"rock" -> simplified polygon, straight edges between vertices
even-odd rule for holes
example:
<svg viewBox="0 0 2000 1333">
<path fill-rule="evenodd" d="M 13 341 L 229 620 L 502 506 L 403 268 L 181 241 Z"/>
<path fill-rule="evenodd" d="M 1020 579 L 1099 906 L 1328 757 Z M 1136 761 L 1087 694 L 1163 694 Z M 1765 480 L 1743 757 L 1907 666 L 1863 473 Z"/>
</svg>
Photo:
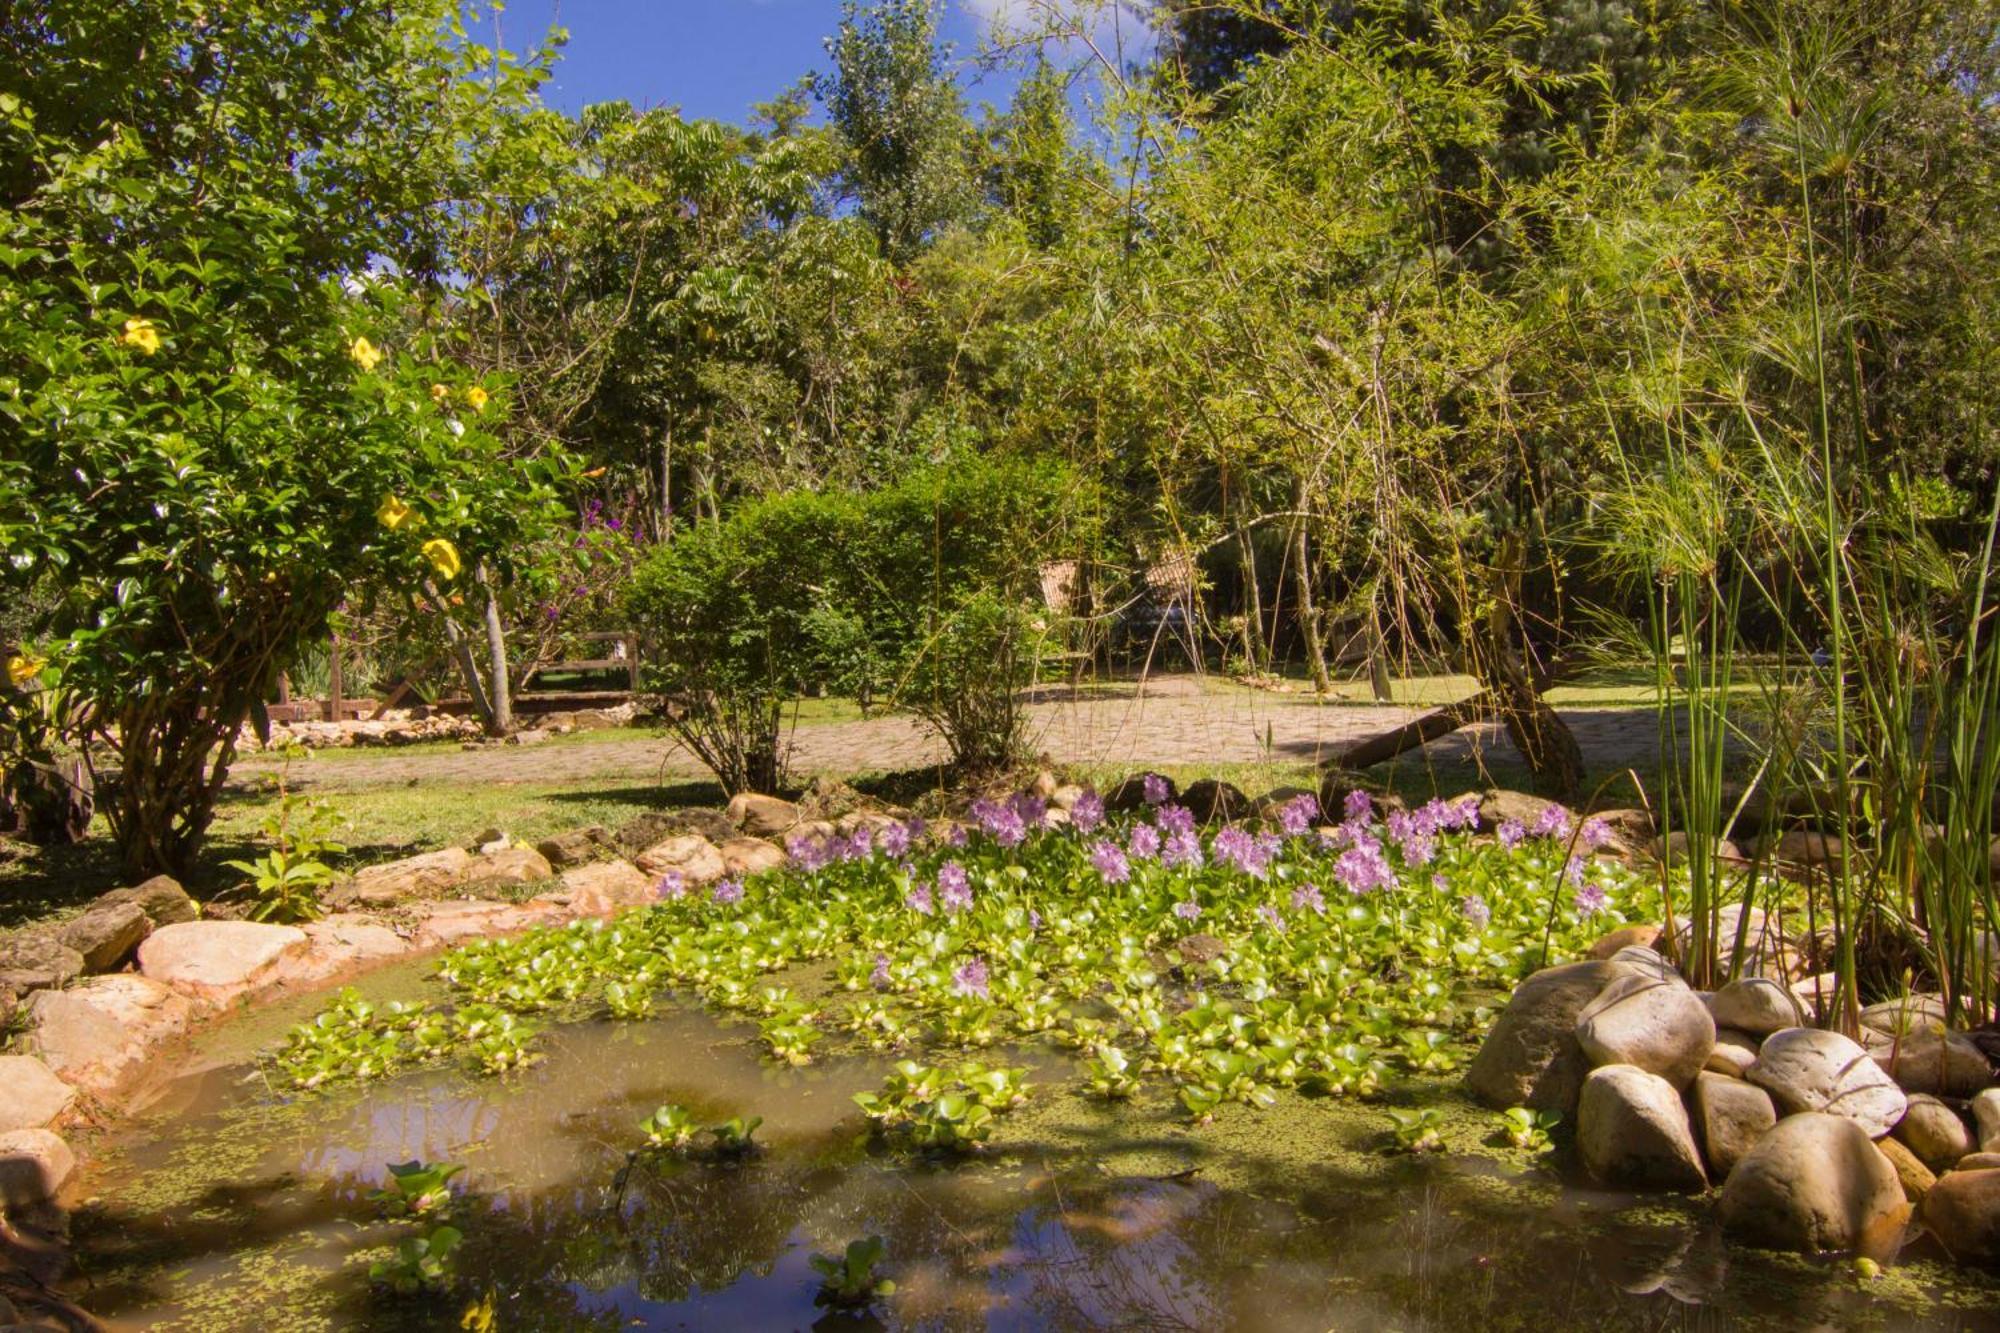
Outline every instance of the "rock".
<svg viewBox="0 0 2000 1333">
<path fill-rule="evenodd" d="M 1129 776 L 1104 796 L 1107 810 L 1114 813 L 1128 813 L 1149 808 L 1145 790 L 1147 778 L 1151 778 L 1165 791 L 1167 802 L 1178 800 L 1178 788 L 1171 778 L 1156 772 L 1143 772 Z"/>
<path fill-rule="evenodd" d="M 1480 827 L 1491 832 L 1510 819 L 1531 828 L 1548 807 L 1560 803 L 1527 793 L 1504 789 L 1491 789 L 1481 797 L 1479 809 Z"/>
<path fill-rule="evenodd" d="M 1919 992 L 1866 1006 L 1861 1010 L 1860 1019 L 1864 1027 L 1893 1036 L 1905 1036 L 1918 1031 L 1943 1031 L 1947 1025 L 1945 1006 L 1941 996 Z"/>
<path fill-rule="evenodd" d="M 1696 1076 L 1692 1099 L 1692 1121 L 1712 1177 L 1722 1180 L 1778 1120 L 1770 1095 L 1759 1087 L 1728 1076 L 1705 1072 Z"/>
<path fill-rule="evenodd" d="M 787 862 L 786 852 L 762 838 L 738 837 L 725 840 L 717 847 L 727 874 L 746 879 L 756 875 L 780 868 Z"/>
<path fill-rule="evenodd" d="M 157 875 L 136 886 L 114 890 L 98 897 L 96 906 L 129 902 L 137 905 L 148 917 L 154 928 L 196 920 L 200 917 L 200 908 L 176 880 L 167 875 Z"/>
<path fill-rule="evenodd" d="M 1761 1040 L 1756 1036 L 1733 1029 L 1718 1028 L 1715 1046 L 1704 1065 L 1704 1069 L 1740 1079 L 1747 1078 L 1749 1068 L 1755 1063 Z"/>
<path fill-rule="evenodd" d="M 1708 1006 L 1717 1026 L 1735 1029 L 1761 1037 L 1787 1028 L 1804 1026 L 1806 1016 L 1798 1000 L 1784 987 L 1766 977 L 1740 977 L 1726 984 L 1711 997 Z"/>
<path fill-rule="evenodd" d="M 1982 1091 L 1970 1099 L 1969 1106 L 1974 1122 L 1974 1134 L 1980 1152 L 2000 1152 L 2000 1087 Z"/>
<path fill-rule="evenodd" d="M 1757 1063 L 1749 1070 L 1749 1080 L 1770 1091 L 1780 1108 L 1787 1112 L 1824 1112 L 1856 1121 L 1872 1139 L 1884 1135 L 1902 1118 L 1908 1101 L 1902 1091 L 1855 1042 L 1837 1033 L 1807 1028 L 1790 1028 L 1772 1035 L 1761 1046 Z"/>
<path fill-rule="evenodd" d="M 549 899 L 536 899 L 524 905 L 480 900 L 447 900 L 424 905 L 422 918 L 414 931 L 417 948 L 428 950 L 448 947 L 469 939 L 507 936 L 555 921 L 561 914 L 560 908 Z"/>
<path fill-rule="evenodd" d="M 649 812 L 625 822 L 616 830 L 615 841 L 618 852 L 628 860 L 672 835 L 699 834 L 716 843 L 741 835 L 737 827 L 721 810 L 695 807 Z"/>
<path fill-rule="evenodd" d="M 71 1150 L 61 1137 L 46 1129 L 32 1128 L 0 1133 L 0 1203 L 10 1209 L 33 1207 L 55 1198 L 74 1172 L 76 1161 Z"/>
<path fill-rule="evenodd" d="M 139 948 L 140 973 L 206 1004 L 219 1006 L 258 991 L 273 981 L 282 963 L 308 948 L 308 936 L 295 927 L 241 921 L 206 920 L 169 925 L 154 932 Z"/>
<path fill-rule="evenodd" d="M 1823 866 L 1837 863 L 1842 858 L 1843 840 L 1840 836 L 1813 830 L 1794 829 L 1781 833 L 1770 845 L 1771 854 L 1779 860 L 1803 866 Z"/>
<path fill-rule="evenodd" d="M 281 970 L 283 985 L 296 988 L 316 987 L 412 952 L 415 946 L 381 921 L 359 914 L 333 914 L 303 926 L 311 944 L 307 952 L 287 962 Z"/>
<path fill-rule="evenodd" d="M 707 838 L 696 833 L 668 838 L 648 848 L 636 858 L 637 869 L 652 878 L 648 886 L 670 873 L 678 873 L 684 886 L 691 888 L 704 886 L 722 878 L 728 872 L 722 854 Z"/>
<path fill-rule="evenodd" d="M 1816 1019 L 1826 1014 L 1828 1007 L 1832 1005 L 1838 989 L 1838 975 L 1830 971 L 1803 978 L 1789 987 L 1790 991 L 1812 1018 Z"/>
<path fill-rule="evenodd" d="M 2000 1152 L 1972 1152 L 1961 1158 L 1947 1175 L 1959 1171 L 1968 1171 L 1989 1170 L 2000 1168 Z"/>
<path fill-rule="evenodd" d="M 344 902 L 366 906 L 385 906 L 405 901 L 440 897 L 463 882 L 474 860 L 472 854 L 459 846 L 444 849 L 365 868 L 357 872 L 341 896 Z"/>
<path fill-rule="evenodd" d="M 1715 1045 L 1715 1024 L 1700 998 L 1676 978 L 1670 981 L 1652 977 L 1633 976 L 1612 982 L 1579 1013 L 1575 1035 L 1585 1054 L 1598 1066 L 1630 1065 L 1665 1079 L 1678 1091 L 1693 1081 Z"/>
<path fill-rule="evenodd" d="M 1587 960 L 1544 969 L 1518 985 L 1468 1069 L 1466 1085 L 1485 1104 L 1504 1109 L 1519 1105 L 1570 1114 L 1590 1064 L 1576 1038 L 1577 1016 L 1610 982 L 1633 974 L 1630 969 L 1613 960 Z"/>
<path fill-rule="evenodd" d="M 612 850 L 612 841 L 607 831 L 600 825 L 567 831 L 537 843 L 536 849 L 557 870 L 587 863 Z"/>
<path fill-rule="evenodd" d="M 1663 933 L 1661 926 L 1649 924 L 1635 924 L 1618 928 L 1603 936 L 1592 945 L 1585 956 L 1591 959 L 1609 959 L 1628 948 L 1651 949 Z"/>
<path fill-rule="evenodd" d="M 124 1089 L 145 1073 L 154 1049 L 185 1034 L 194 1012 L 194 1002 L 157 981 L 127 972 L 97 977 L 65 990 L 38 993 L 29 1003 L 31 1026 L 23 1045 L 62 1080 L 83 1091 L 106 1097 Z"/>
<path fill-rule="evenodd" d="M 1919 1030 L 1899 1040 L 1866 1028 L 1862 1029 L 1871 1058 L 1906 1091 L 1967 1098 L 1993 1082 L 1993 1068 L 1980 1048 L 1963 1035 Z"/>
<path fill-rule="evenodd" d="M 726 812 L 733 826 L 744 833 L 756 837 L 782 836 L 800 821 L 802 813 L 798 805 L 777 797 L 753 793 L 739 793 L 729 801 Z"/>
<path fill-rule="evenodd" d="M 649 904 L 657 900 L 656 887 L 657 876 L 649 875 L 622 859 L 572 867 L 561 875 L 561 891 L 568 896 L 571 911 L 578 916 L 606 916 L 623 909 Z"/>
<path fill-rule="evenodd" d="M 1086 793 L 1086 788 L 1076 783 L 1067 783 L 1058 786 L 1050 793 L 1048 800 L 1051 807 L 1067 811 L 1073 810 L 1078 801 L 1082 799 Z"/>
<path fill-rule="evenodd" d="M 505 884 L 531 884 L 555 878 L 555 870 L 548 859 L 533 848 L 508 846 L 479 856 L 471 861 L 466 870 L 463 882 L 466 886 Z"/>
<path fill-rule="evenodd" d="M 22 996 L 35 991 L 59 988 L 85 973 L 85 962 L 81 954 L 45 930 L 18 933 L 4 942 L 4 955 L 0 955 L 0 986 Z"/>
<path fill-rule="evenodd" d="M 1884 1137 L 1874 1145 L 1895 1170 L 1907 1200 L 1913 1204 L 1921 1204 L 1925 1196 L 1938 1178 L 1908 1147 L 1893 1137 Z"/>
<path fill-rule="evenodd" d="M 1666 1080 L 1632 1065 L 1612 1064 L 1594 1069 L 1583 1081 L 1577 1113 L 1577 1146 L 1591 1176 L 1606 1185 L 1696 1191 L 1706 1188 L 1707 1180 L 1678 1091 Z"/>
<path fill-rule="evenodd" d="M 1729 1175 L 1719 1197 L 1719 1212 L 1726 1231 L 1767 1247 L 1808 1252 L 1862 1250 L 1876 1253 L 1894 1248 L 1911 1211 L 1894 1169 L 1857 1121 L 1841 1116 L 1810 1112 L 1786 1117 L 1760 1139 Z"/>
<path fill-rule="evenodd" d="M 1716 914 L 1715 946 L 1718 963 L 1726 971 L 1734 956 L 1739 928 L 1743 931 L 1743 950 L 1738 974 L 1782 976 L 1787 955 L 1784 938 L 1775 921 L 1769 920 L 1761 909 L 1750 908 L 1746 924 L 1741 903 L 1730 903 L 1721 907 Z M 1682 921 L 1675 927 L 1675 956 L 1686 957 L 1692 945 L 1692 922 Z"/>
<path fill-rule="evenodd" d="M 1919 1094 L 1909 1097 L 1905 1114 L 1894 1130 L 1894 1136 L 1906 1145 L 1923 1163 L 1934 1171 L 1948 1170 L 1974 1149 L 1973 1136 L 1956 1110 L 1933 1095 Z"/>
<path fill-rule="evenodd" d="M 1628 946 L 1617 951 L 1610 960 L 1635 975 L 1641 975 L 1686 989 L 1686 983 L 1671 961 L 1650 947 Z"/>
<path fill-rule="evenodd" d="M 1923 1200 L 1923 1221 L 1934 1236 L 1960 1262 L 2000 1263 L 2000 1169 L 1955 1170 L 1938 1179 Z"/>
<path fill-rule="evenodd" d="M 1691 835 L 1682 830 L 1676 830 L 1663 837 L 1654 837 L 1649 849 L 1655 860 L 1676 865 L 1685 865 L 1690 858 Z M 1714 845 L 1716 853 L 1722 860 L 1739 862 L 1745 860 L 1740 847 L 1734 842 L 1726 838 L 1716 840 Z"/>
<path fill-rule="evenodd" d="M 0 1053 L 0 1133 L 45 1127 L 67 1110 L 77 1095 L 76 1090 L 53 1073 L 43 1061 L 32 1056 Z"/>
<path fill-rule="evenodd" d="M 524 746 L 540 744 L 553 739 L 557 732 L 546 728 L 531 728 L 517 731 L 508 736 L 504 743 L 513 746 Z"/>
<path fill-rule="evenodd" d="M 60 927 L 57 939 L 80 954 L 87 972 L 98 973 L 111 971 L 122 965 L 153 929 L 153 922 L 136 902 L 94 904 L 83 913 Z"/>
</svg>

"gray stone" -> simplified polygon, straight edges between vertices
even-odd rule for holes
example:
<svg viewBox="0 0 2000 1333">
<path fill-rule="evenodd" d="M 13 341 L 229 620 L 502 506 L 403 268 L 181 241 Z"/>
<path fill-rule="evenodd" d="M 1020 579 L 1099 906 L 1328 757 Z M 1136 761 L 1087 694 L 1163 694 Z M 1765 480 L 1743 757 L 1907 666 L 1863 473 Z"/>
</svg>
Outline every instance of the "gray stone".
<svg viewBox="0 0 2000 1333">
<path fill-rule="evenodd" d="M 803 813 L 796 804 L 777 797 L 754 793 L 740 793 L 730 799 L 726 813 L 732 824 L 743 833 L 757 837 L 773 837 L 783 835 L 799 823 Z"/>
<path fill-rule="evenodd" d="M 1969 1100 L 1969 1108 L 1973 1117 L 1975 1137 L 1981 1152 L 2000 1152 L 2000 1087 L 1982 1091 Z"/>
<path fill-rule="evenodd" d="M 1947 1174 L 1958 1171 L 1974 1171 L 2000 1169 L 2000 1152 L 1972 1152 L 1962 1157 Z"/>
<path fill-rule="evenodd" d="M 1806 866 L 1818 866 L 1835 864 L 1841 859 L 1843 842 L 1839 836 L 1814 830 L 1790 830 L 1779 835 L 1772 844 L 1771 850 L 1776 859 Z"/>
<path fill-rule="evenodd" d="M 286 959 L 307 949 L 308 937 L 295 927 L 240 921 L 203 920 L 161 927 L 139 947 L 140 973 L 206 1004 L 222 1005 L 263 989 Z"/>
<path fill-rule="evenodd" d="M 1685 865 L 1690 857 L 1690 836 L 1684 831 L 1676 830 L 1661 838 L 1655 838 L 1650 846 L 1654 859 L 1676 865 Z M 1727 861 L 1745 861 L 1739 845 L 1729 839 L 1717 839 L 1715 847 L 1718 856 Z"/>
<path fill-rule="evenodd" d="M 1519 1105 L 1570 1114 L 1590 1064 L 1577 1040 L 1575 1029 L 1579 1014 L 1610 982 L 1633 974 L 1628 968 L 1612 960 L 1591 960 L 1556 966 L 1534 974 L 1517 987 L 1468 1069 L 1466 1083 L 1474 1095 L 1487 1104 L 1502 1109 Z"/>
<path fill-rule="evenodd" d="M 81 954 L 46 931 L 31 931 L 17 934 L 5 941 L 4 957 L 0 957 L 0 986 L 24 996 L 31 992 L 61 987 L 85 973 L 85 962 Z"/>
<path fill-rule="evenodd" d="M 200 908 L 174 878 L 159 874 L 135 886 L 111 891 L 99 897 L 95 903 L 102 905 L 130 902 L 140 906 L 155 928 L 196 920 L 200 917 Z"/>
<path fill-rule="evenodd" d="M 1791 1028 L 1772 1035 L 1761 1046 L 1757 1063 L 1749 1070 L 1749 1080 L 1769 1090 L 1780 1108 L 1787 1112 L 1824 1112 L 1856 1121 L 1872 1139 L 1886 1134 L 1902 1118 L 1907 1102 L 1905 1094 L 1857 1043 L 1837 1033 L 1807 1028 Z"/>
<path fill-rule="evenodd" d="M 66 1110 L 76 1098 L 76 1090 L 53 1073 L 43 1061 L 30 1055 L 0 1054 L 0 1132 L 46 1127 Z"/>
<path fill-rule="evenodd" d="M 1680 1096 L 1668 1081 L 1635 1066 L 1612 1064 L 1595 1069 L 1584 1079 L 1578 1105 L 1577 1144 L 1586 1168 L 1596 1180 L 1612 1186 L 1699 1191 L 1708 1184 Z"/>
<path fill-rule="evenodd" d="M 1861 1250 L 1871 1253 L 1891 1252 L 1900 1239 L 1911 1210 L 1893 1165 L 1878 1151 L 1859 1122 L 1840 1116 L 1810 1112 L 1786 1117 L 1760 1139 L 1729 1175 L 1719 1197 L 1719 1211 L 1725 1231 L 1766 1247 L 1811 1252 Z"/>
<path fill-rule="evenodd" d="M 1714 946 L 1718 965 L 1727 970 L 1734 956 L 1739 928 L 1743 933 L 1743 950 L 1739 974 L 1779 976 L 1786 960 L 1785 940 L 1776 922 L 1769 919 L 1762 909 L 1750 908 L 1746 919 L 1741 903 L 1729 903 L 1717 910 Z M 1686 957 L 1691 947 L 1693 930 L 1691 921 L 1680 921 L 1675 932 L 1675 956 Z"/>
<path fill-rule="evenodd" d="M 1692 1099 L 1692 1119 L 1712 1178 L 1723 1179 L 1777 1121 L 1776 1111 L 1769 1094 L 1759 1087 L 1727 1076 L 1704 1072 L 1696 1077 Z"/>
<path fill-rule="evenodd" d="M 1702 1068 L 1715 1044 L 1715 1025 L 1702 999 L 1677 979 L 1634 976 L 1612 982 L 1579 1013 L 1575 1034 L 1583 1051 L 1595 1065 L 1631 1065 L 1664 1078 L 1678 1090 L 1685 1088 Z"/>
<path fill-rule="evenodd" d="M 1860 1010 L 1860 1018 L 1863 1026 L 1892 1036 L 1907 1035 L 1920 1031 L 1943 1031 L 1947 1025 L 1945 1007 L 1941 996 L 1924 993 L 1913 993 L 1906 996 L 1869 1005 Z"/>
<path fill-rule="evenodd" d="M 1715 1045 L 1703 1069 L 1740 1079 L 1747 1078 L 1749 1069 L 1755 1063 L 1761 1042 L 1759 1037 L 1733 1029 L 1718 1028 Z"/>
<path fill-rule="evenodd" d="M 1905 1114 L 1893 1134 L 1913 1151 L 1919 1159 L 1935 1171 L 1949 1169 L 1974 1149 L 1973 1137 L 1959 1113 L 1934 1095 L 1918 1094 L 1909 1097 Z"/>
<path fill-rule="evenodd" d="M 59 941 L 81 954 L 86 972 L 101 973 L 113 970 L 125 962 L 153 929 L 152 921 L 137 903 L 95 904 L 60 928 L 58 934 Z"/>
<path fill-rule="evenodd" d="M 1898 1040 L 1864 1027 L 1863 1032 L 1867 1050 L 1879 1066 L 1905 1091 L 1967 1098 L 1993 1082 L 1993 1069 L 1982 1050 L 1964 1035 L 1918 1030 Z"/>
<path fill-rule="evenodd" d="M 74 1154 L 61 1137 L 46 1129 L 32 1128 L 11 1131 L 0 1135 L 0 1203 L 9 1209 L 30 1207 L 53 1200 L 75 1171 Z"/>
<path fill-rule="evenodd" d="M 1961 1263 L 2000 1263 L 2000 1169 L 1955 1170 L 1938 1179 L 1923 1201 L 1923 1222 L 1942 1245 Z"/>
<path fill-rule="evenodd" d="M 1761 977 L 1744 977 L 1728 982 L 1709 999 L 1709 1008 L 1717 1026 L 1735 1029 L 1761 1037 L 1791 1027 L 1803 1026 L 1806 1017 L 1802 1007 L 1791 993 L 1777 982 Z"/>
<path fill-rule="evenodd" d="M 1480 828 L 1491 832 L 1510 819 L 1526 826 L 1533 826 L 1547 808 L 1558 803 L 1532 794 L 1505 789 L 1491 789 L 1481 799 L 1479 808 Z M 1330 817 L 1337 817 L 1338 811 L 1330 813 Z"/>
</svg>

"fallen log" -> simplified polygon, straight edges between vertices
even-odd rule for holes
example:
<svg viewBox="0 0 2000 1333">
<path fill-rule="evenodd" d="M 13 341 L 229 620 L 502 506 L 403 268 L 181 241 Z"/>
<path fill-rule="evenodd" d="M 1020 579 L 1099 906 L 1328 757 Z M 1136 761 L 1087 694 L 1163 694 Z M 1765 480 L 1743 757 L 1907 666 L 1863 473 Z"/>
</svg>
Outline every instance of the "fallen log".
<svg viewBox="0 0 2000 1333">
<path fill-rule="evenodd" d="M 1325 760 L 1325 767 L 1357 771 L 1382 763 L 1475 723 L 1493 720 L 1500 713 L 1493 691 L 1483 690 L 1466 699 L 1427 714 L 1399 727 L 1355 741 L 1335 752 Z"/>
</svg>

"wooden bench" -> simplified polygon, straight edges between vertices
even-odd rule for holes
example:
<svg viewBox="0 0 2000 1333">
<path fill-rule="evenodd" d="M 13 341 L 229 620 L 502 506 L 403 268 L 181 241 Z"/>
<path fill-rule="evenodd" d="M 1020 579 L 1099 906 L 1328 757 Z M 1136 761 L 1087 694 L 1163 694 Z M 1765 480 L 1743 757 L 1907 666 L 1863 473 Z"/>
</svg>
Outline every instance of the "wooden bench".
<svg viewBox="0 0 2000 1333">
<path fill-rule="evenodd" d="M 637 634 L 628 630 L 585 633 L 574 637 L 585 643 L 604 643 L 612 646 L 608 656 L 570 659 L 540 664 L 529 671 L 522 679 L 518 692 L 526 694 L 535 677 L 546 674 L 592 671 L 622 671 L 625 675 L 629 692 L 637 694 L 640 688 L 640 673 Z"/>
</svg>

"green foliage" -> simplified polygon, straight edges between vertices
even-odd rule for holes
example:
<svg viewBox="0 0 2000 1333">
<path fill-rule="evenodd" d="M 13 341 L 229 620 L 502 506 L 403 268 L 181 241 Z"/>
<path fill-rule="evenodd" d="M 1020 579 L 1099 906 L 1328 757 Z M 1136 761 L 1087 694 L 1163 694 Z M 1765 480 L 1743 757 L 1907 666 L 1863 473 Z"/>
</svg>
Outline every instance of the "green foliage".
<svg viewBox="0 0 2000 1333">
<path fill-rule="evenodd" d="M 1444 1113 L 1435 1106 L 1416 1110 L 1390 1109 L 1388 1113 L 1392 1123 L 1392 1135 L 1395 1146 L 1399 1151 L 1415 1154 L 1442 1151 L 1445 1146 L 1441 1131 L 1444 1123 Z"/>
<path fill-rule="evenodd" d="M 397 1295 L 413 1295 L 426 1290 L 441 1290 L 450 1286 L 455 1276 L 455 1252 L 463 1240 L 462 1231 L 444 1224 L 418 1236 L 406 1237 L 399 1241 L 393 1259 L 371 1262 L 368 1280 L 387 1287 Z"/>
<path fill-rule="evenodd" d="M 653 1151 L 682 1152 L 690 1146 L 699 1132 L 692 1113 L 679 1105 L 667 1104 L 659 1107 L 640 1124 L 639 1128 L 646 1138 L 646 1146 Z"/>
<path fill-rule="evenodd" d="M 320 858 L 346 850 L 329 836 L 342 824 L 339 816 L 325 801 L 302 797 L 288 790 L 289 765 L 310 752 L 296 746 L 285 751 L 277 801 L 260 826 L 263 837 L 272 845 L 257 861 L 230 860 L 223 863 L 250 876 L 249 888 L 253 899 L 248 915 L 251 920 L 285 923 L 311 920 L 320 916 L 317 891 L 335 878 L 335 871 Z"/>
<path fill-rule="evenodd" d="M 895 1293 L 896 1283 L 881 1276 L 876 1271 L 887 1252 L 886 1244 L 878 1234 L 850 1242 L 841 1255 L 813 1255 L 809 1262 L 824 1281 L 815 1302 L 844 1309 L 864 1308 L 878 1299 Z"/>
<path fill-rule="evenodd" d="M 408 1162 L 389 1164 L 389 1188 L 375 1192 L 370 1196 L 386 1217 L 399 1219 L 443 1214 L 449 1211 L 451 1200 L 448 1182 L 465 1169 L 462 1165 L 445 1163 L 426 1164 L 413 1160 Z"/>
<path fill-rule="evenodd" d="M 761 1116 L 735 1117 L 707 1129 L 714 1141 L 713 1150 L 718 1156 L 726 1158 L 742 1158 L 753 1154 L 761 1148 L 752 1138 L 756 1130 L 764 1122 Z"/>
<path fill-rule="evenodd" d="M 1561 1122 L 1560 1114 L 1550 1111 L 1536 1111 L 1526 1107 L 1513 1107 L 1498 1114 L 1499 1133 L 1504 1142 L 1515 1148 L 1535 1152 L 1547 1151 L 1551 1143 L 1550 1135 Z"/>
</svg>

